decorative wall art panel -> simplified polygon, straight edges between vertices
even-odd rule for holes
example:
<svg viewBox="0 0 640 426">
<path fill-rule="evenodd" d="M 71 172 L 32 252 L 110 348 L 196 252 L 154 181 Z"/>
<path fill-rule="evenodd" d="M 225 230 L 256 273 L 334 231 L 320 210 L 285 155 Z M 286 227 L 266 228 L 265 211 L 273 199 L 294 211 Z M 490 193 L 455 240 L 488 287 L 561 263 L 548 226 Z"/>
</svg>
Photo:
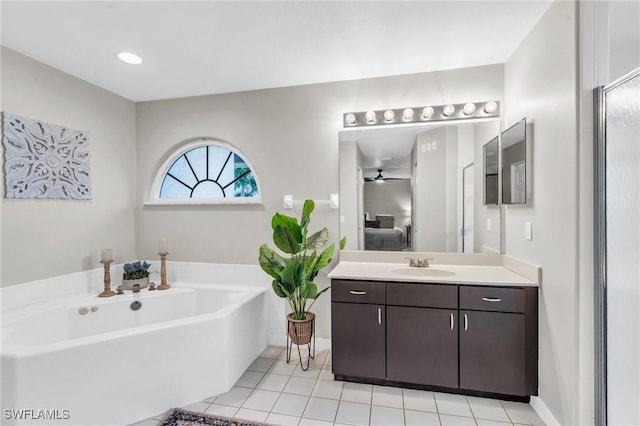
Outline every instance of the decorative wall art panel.
<svg viewBox="0 0 640 426">
<path fill-rule="evenodd" d="M 83 200 L 92 199 L 90 176 L 90 154 L 89 133 L 15 114 L 3 112 L 3 143 L 5 152 L 4 165 L 6 198 L 21 198 L 76 199 Z"/>
</svg>

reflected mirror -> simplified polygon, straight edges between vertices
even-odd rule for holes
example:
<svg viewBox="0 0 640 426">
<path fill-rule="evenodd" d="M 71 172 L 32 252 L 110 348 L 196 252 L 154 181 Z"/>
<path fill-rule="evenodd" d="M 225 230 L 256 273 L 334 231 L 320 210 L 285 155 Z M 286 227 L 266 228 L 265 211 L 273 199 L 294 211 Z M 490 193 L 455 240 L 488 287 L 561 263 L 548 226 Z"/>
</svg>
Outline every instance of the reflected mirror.
<svg viewBox="0 0 640 426">
<path fill-rule="evenodd" d="M 526 119 L 523 119 L 501 133 L 502 187 L 502 204 L 526 204 Z"/>
<path fill-rule="evenodd" d="M 497 205 L 499 202 L 498 172 L 499 168 L 498 160 L 499 144 L 499 137 L 497 136 L 483 146 L 484 180 L 484 205 Z"/>
<path fill-rule="evenodd" d="M 499 134 L 499 122 L 494 120 L 481 122 L 464 121 L 453 124 L 410 125 L 347 129 L 340 132 L 340 224 L 341 236 L 347 237 L 347 249 L 363 250 L 500 253 L 500 208 L 496 205 L 484 205 L 483 146 Z"/>
</svg>

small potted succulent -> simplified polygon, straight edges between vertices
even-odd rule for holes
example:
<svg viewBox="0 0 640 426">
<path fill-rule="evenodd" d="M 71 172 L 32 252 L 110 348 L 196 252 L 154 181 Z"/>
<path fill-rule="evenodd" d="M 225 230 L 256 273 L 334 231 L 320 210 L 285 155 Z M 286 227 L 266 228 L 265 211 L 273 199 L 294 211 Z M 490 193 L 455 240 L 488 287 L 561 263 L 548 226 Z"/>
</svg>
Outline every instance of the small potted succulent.
<svg viewBox="0 0 640 426">
<path fill-rule="evenodd" d="M 148 269 L 151 265 L 145 261 L 135 261 L 137 262 L 125 263 L 123 267 L 123 274 L 122 285 L 125 290 L 132 290 L 135 284 L 139 284 L 140 288 L 146 288 L 149 284 L 149 273 Z"/>
</svg>

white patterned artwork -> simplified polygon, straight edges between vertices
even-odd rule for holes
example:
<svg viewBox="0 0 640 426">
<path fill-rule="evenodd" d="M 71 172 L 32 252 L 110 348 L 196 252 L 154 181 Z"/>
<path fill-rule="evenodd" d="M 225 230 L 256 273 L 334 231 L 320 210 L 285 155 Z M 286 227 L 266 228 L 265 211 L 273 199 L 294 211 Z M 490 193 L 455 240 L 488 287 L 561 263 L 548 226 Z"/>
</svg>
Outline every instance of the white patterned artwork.
<svg viewBox="0 0 640 426">
<path fill-rule="evenodd" d="M 85 200 L 92 199 L 90 177 L 90 148 L 88 132 L 74 129 L 11 113 L 3 112 L 3 144 L 5 153 L 4 164 L 6 198 L 25 198 L 72 199 Z"/>
</svg>

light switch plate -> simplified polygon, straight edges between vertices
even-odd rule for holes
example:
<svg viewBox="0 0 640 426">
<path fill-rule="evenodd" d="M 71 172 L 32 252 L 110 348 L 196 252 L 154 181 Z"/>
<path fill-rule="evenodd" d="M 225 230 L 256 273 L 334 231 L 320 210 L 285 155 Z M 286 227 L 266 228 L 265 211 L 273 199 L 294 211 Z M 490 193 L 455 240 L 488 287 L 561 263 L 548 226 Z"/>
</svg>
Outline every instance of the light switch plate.
<svg viewBox="0 0 640 426">
<path fill-rule="evenodd" d="M 525 239 L 531 241 L 532 239 L 532 223 L 528 221 L 526 222 L 525 223 Z"/>
<path fill-rule="evenodd" d="M 487 232 L 491 232 L 491 218 L 487 218 L 486 221 L 486 228 Z"/>
<path fill-rule="evenodd" d="M 432 150 L 436 150 L 437 148 L 437 141 L 433 141 L 431 144 L 431 148 Z"/>
<path fill-rule="evenodd" d="M 430 144 L 422 144 L 422 151 L 423 153 L 427 152 L 427 151 L 430 146 Z"/>
</svg>

